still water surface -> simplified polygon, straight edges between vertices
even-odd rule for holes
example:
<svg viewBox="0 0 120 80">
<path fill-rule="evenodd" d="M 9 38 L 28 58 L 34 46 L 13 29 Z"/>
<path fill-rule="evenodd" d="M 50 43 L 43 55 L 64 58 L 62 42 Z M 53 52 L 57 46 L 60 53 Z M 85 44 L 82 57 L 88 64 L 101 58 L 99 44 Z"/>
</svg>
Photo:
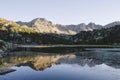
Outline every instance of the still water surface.
<svg viewBox="0 0 120 80">
<path fill-rule="evenodd" d="M 120 80 L 120 49 L 118 48 L 92 48 L 88 48 L 83 51 L 78 51 L 72 50 L 70 53 L 68 49 L 65 53 L 61 50 L 60 54 L 59 52 L 55 53 L 47 52 L 46 53 L 42 52 L 33 52 L 23 51 L 15 52 L 11 52 L 9 57 L 0 59 L 0 68 L 4 68 L 8 67 L 16 70 L 17 71 L 13 72 L 3 75 L 0 75 L 0 80 Z M 69 50 L 71 51 L 71 49 Z"/>
</svg>

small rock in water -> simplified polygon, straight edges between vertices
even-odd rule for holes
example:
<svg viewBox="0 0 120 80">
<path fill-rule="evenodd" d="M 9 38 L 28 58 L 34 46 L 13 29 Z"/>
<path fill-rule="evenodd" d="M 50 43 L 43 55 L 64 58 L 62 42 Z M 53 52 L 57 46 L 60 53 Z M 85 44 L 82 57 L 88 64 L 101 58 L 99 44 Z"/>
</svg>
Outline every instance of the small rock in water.
<svg viewBox="0 0 120 80">
<path fill-rule="evenodd" d="M 1 68 L 0 71 L 0 75 L 2 75 L 12 72 L 16 71 L 17 70 L 5 68 Z"/>
</svg>

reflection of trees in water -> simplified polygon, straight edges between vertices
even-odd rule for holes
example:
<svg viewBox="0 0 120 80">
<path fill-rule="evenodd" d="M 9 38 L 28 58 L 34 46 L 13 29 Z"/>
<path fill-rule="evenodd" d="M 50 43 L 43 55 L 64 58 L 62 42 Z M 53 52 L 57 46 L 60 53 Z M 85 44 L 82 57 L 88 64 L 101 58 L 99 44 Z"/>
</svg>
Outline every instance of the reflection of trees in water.
<svg viewBox="0 0 120 80">
<path fill-rule="evenodd" d="M 34 48 L 30 47 L 28 48 L 20 47 L 15 50 L 20 51 L 38 51 L 36 52 L 40 51 L 38 52 L 51 53 L 68 53 L 75 52 L 84 51 L 85 49 L 86 48 L 78 47 L 43 47 L 39 48 L 35 47 L 37 48 L 32 47 Z"/>
</svg>

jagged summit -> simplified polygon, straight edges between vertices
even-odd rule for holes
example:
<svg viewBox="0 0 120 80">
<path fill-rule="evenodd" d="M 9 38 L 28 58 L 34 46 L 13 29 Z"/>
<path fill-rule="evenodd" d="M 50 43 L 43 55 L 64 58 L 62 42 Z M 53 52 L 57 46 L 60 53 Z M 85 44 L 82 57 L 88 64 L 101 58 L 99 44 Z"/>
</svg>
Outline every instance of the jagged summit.
<svg viewBox="0 0 120 80">
<path fill-rule="evenodd" d="M 52 22 L 47 20 L 44 18 L 37 18 L 35 19 L 34 19 L 29 22 L 20 22 L 22 21 L 16 22 L 21 25 L 25 25 L 32 28 L 37 31 L 41 33 L 50 33 L 63 34 L 71 34 L 72 35 L 77 33 L 71 30 L 65 30 L 63 31 L 57 27 L 56 26 L 56 25 L 52 23 Z M 64 27 L 64 29 L 65 29 L 65 28 Z"/>
<path fill-rule="evenodd" d="M 52 22 L 47 20 L 44 18 L 36 18 L 31 21 L 29 21 L 33 23 L 40 22 L 47 22 L 52 24 Z"/>
<path fill-rule="evenodd" d="M 49 21 L 44 18 L 37 18 L 35 19 L 34 19 L 26 24 L 25 22 L 25 26 L 26 25 L 33 28 L 38 31 L 42 33 L 44 32 L 45 33 L 51 33 L 64 34 L 68 34 L 73 35 L 79 33 L 81 31 L 91 31 L 95 29 L 99 29 L 103 27 L 101 25 L 97 25 L 94 23 L 89 23 L 87 26 L 85 23 L 81 23 L 77 25 L 68 25 L 54 24 L 50 21 Z"/>
</svg>

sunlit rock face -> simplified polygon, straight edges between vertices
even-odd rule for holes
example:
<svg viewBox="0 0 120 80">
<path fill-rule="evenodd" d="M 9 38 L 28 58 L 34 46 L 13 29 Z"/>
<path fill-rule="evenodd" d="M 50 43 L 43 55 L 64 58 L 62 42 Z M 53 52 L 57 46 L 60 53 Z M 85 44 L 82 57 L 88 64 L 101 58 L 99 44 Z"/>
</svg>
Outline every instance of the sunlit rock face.
<svg viewBox="0 0 120 80">
<path fill-rule="evenodd" d="M 22 21 L 16 22 L 21 25 L 27 26 L 41 33 L 49 33 L 62 34 L 69 34 L 73 35 L 77 33 L 76 32 L 71 30 L 69 30 L 64 27 L 60 28 L 60 30 L 57 26 L 56 28 L 56 25 L 52 23 L 52 22 L 47 20 L 43 18 L 37 18 L 29 22 L 20 22 Z M 64 30 L 64 31 L 63 32 L 63 30 Z"/>
</svg>

